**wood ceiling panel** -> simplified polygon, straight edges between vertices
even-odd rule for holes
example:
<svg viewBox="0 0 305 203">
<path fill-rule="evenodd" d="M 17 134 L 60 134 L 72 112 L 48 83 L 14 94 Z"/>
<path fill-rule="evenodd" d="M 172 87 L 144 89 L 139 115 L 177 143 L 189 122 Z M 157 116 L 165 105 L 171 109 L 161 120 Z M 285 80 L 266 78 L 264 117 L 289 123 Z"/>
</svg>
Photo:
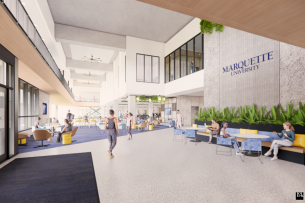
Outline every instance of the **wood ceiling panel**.
<svg viewBox="0 0 305 203">
<path fill-rule="evenodd" d="M 147 3 L 167 9 L 182 13 L 188 15 L 214 22 L 255 34 L 297 46 L 305 48 L 305 1 L 303 0 L 295 0 L 291 1 L 283 0 L 206 0 L 184 0 L 186 1 L 178 0 L 137 0 L 139 1 Z"/>
</svg>

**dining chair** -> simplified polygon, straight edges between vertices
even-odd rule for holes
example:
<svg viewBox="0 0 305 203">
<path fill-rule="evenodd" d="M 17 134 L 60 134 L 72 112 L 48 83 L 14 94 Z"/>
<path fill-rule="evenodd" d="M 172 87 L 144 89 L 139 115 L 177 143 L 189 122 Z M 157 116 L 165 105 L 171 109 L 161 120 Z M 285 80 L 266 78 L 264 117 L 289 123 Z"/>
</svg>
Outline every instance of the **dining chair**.
<svg viewBox="0 0 305 203">
<path fill-rule="evenodd" d="M 174 127 L 174 132 L 173 141 L 183 141 L 185 133 L 186 132 L 182 129 L 181 129 Z M 181 139 L 177 139 L 176 137 L 177 135 L 181 135 Z"/>
<path fill-rule="evenodd" d="M 240 156 L 241 159 L 244 163 L 244 159 L 245 155 L 246 151 L 256 152 L 258 153 L 258 157 L 259 161 L 263 164 L 262 153 L 262 144 L 261 140 L 256 139 L 246 138 L 245 140 L 241 142 L 241 151 L 244 155 L 244 156 Z"/>
</svg>

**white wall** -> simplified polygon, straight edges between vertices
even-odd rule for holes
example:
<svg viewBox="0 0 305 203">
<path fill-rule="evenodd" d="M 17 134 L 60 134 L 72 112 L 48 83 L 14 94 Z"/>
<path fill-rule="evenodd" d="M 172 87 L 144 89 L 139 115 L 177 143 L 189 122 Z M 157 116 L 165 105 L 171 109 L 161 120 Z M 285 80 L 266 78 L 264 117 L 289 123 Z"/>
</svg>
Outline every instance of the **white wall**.
<svg viewBox="0 0 305 203">
<path fill-rule="evenodd" d="M 116 59 L 113 63 L 113 72 L 110 72 L 105 75 L 105 81 L 102 81 L 101 85 L 100 94 L 100 104 L 101 106 L 106 105 L 126 95 L 125 71 L 125 53 L 120 51 Z"/>
<path fill-rule="evenodd" d="M 189 94 L 194 92 L 203 91 L 204 85 L 204 79 L 203 81 L 204 75 L 204 70 L 202 70 L 197 72 L 183 77 L 173 81 L 165 84 L 164 87 L 164 95 L 168 97 L 174 96 L 181 95 Z"/>
<path fill-rule="evenodd" d="M 163 95 L 164 93 L 164 43 L 147 40 L 131 37 L 127 36 L 126 41 L 126 56 L 127 76 L 126 91 L 128 95 Z M 160 62 L 160 82 L 159 84 L 139 82 L 136 82 L 136 57 L 137 53 L 155 56 L 159 56 Z"/>
<path fill-rule="evenodd" d="M 165 51 L 164 55 L 166 56 L 181 46 L 192 38 L 199 34 L 200 32 L 200 22 L 201 20 L 197 18 L 195 18 L 173 37 L 165 44 Z"/>
</svg>

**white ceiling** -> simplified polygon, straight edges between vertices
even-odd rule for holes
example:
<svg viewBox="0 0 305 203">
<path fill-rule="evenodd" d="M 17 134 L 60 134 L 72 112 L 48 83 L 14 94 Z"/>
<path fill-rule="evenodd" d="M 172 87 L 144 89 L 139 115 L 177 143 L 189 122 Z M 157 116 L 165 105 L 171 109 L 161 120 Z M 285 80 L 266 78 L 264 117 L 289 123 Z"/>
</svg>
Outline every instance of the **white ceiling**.
<svg viewBox="0 0 305 203">
<path fill-rule="evenodd" d="M 100 58 L 102 61 L 102 63 L 109 63 L 114 53 L 114 51 L 112 50 L 107 50 L 98 48 L 83 46 L 72 44 L 70 44 L 70 47 L 72 59 L 79 60 L 83 60 L 84 56 L 88 57 L 89 59 L 93 54 L 93 58 Z"/>
<path fill-rule="evenodd" d="M 204 91 L 197 91 L 199 92 L 195 92 L 187 94 L 182 94 L 185 96 L 204 96 Z"/>
<path fill-rule="evenodd" d="M 88 74 L 89 74 L 90 71 L 90 74 L 92 75 L 96 75 L 100 76 L 105 74 L 105 72 L 94 70 L 87 71 L 89 70 L 83 69 L 75 69 L 75 73 L 80 74 L 85 74 L 83 73 Z M 93 76 L 89 76 L 92 77 L 93 77 Z"/>
<path fill-rule="evenodd" d="M 171 38 L 192 20 L 195 18 L 193 17 L 158 7 L 133 0 L 55 0 L 47 0 L 55 23 L 67 25 L 115 34 L 119 35 L 136 37 L 161 42 L 166 42 Z"/>
</svg>

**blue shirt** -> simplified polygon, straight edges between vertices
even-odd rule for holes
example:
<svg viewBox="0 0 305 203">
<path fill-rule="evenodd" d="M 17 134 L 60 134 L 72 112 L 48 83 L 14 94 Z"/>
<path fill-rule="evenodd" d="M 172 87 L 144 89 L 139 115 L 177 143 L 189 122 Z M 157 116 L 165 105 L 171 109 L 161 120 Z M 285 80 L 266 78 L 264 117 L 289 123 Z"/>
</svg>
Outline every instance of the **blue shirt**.
<svg viewBox="0 0 305 203">
<path fill-rule="evenodd" d="M 138 124 L 143 123 L 141 122 L 145 122 L 146 121 L 142 119 L 138 121 Z"/>
</svg>

